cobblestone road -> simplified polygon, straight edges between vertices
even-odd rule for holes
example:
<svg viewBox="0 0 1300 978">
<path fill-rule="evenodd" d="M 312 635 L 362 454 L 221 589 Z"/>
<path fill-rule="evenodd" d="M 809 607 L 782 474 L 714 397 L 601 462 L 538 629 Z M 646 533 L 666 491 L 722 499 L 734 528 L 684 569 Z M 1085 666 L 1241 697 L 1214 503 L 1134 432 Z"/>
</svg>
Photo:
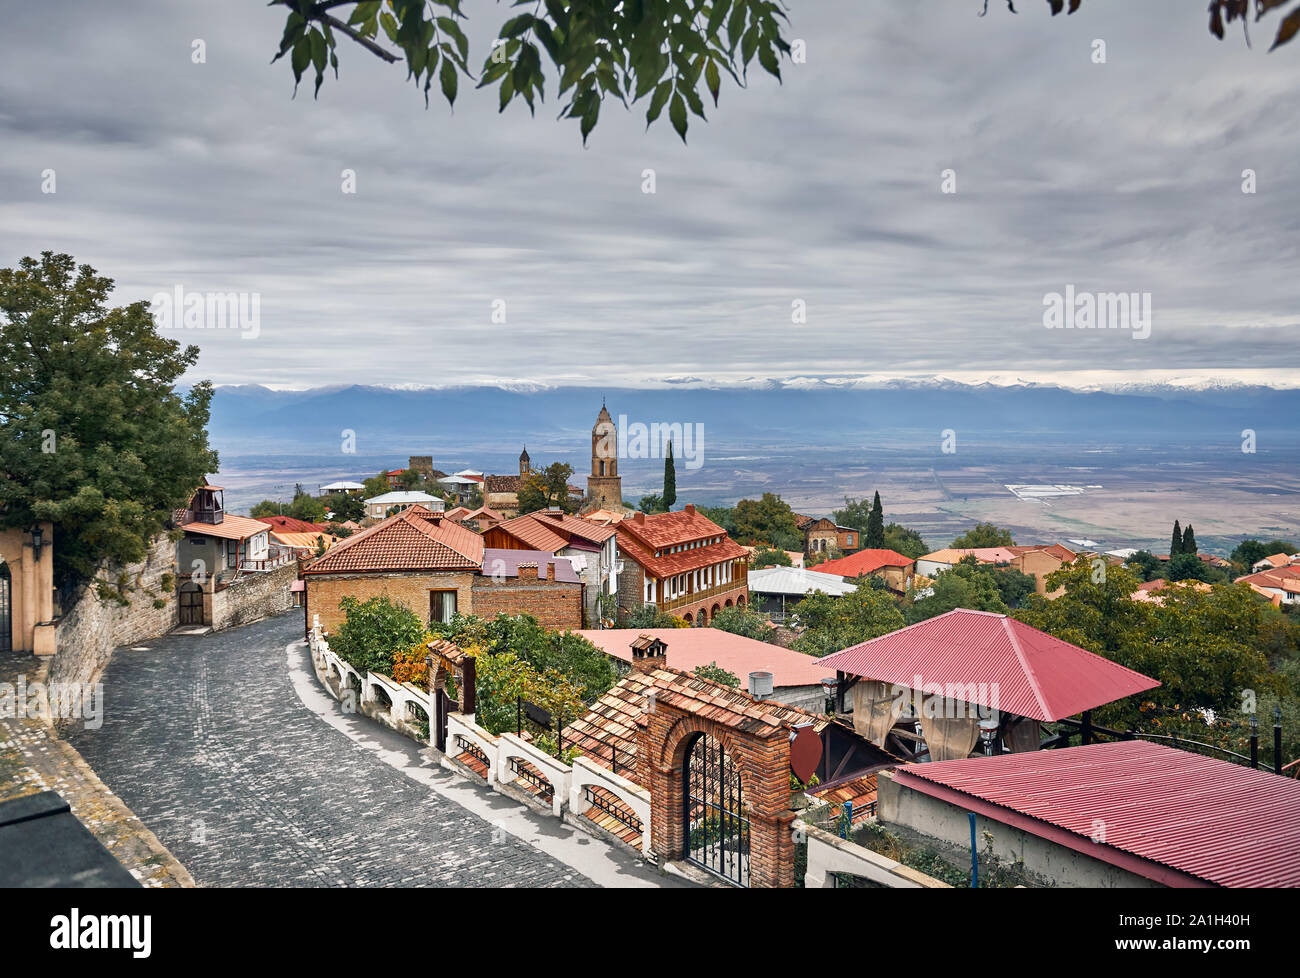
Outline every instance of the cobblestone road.
<svg viewBox="0 0 1300 978">
<path fill-rule="evenodd" d="M 485 788 L 466 786 L 420 757 L 420 747 L 360 716 L 322 718 L 300 699 L 311 691 L 293 687 L 294 655 L 310 670 L 306 649 L 285 651 L 302 634 L 301 614 L 293 614 L 203 637 L 170 637 L 150 642 L 148 651 L 117 650 L 105 676 L 104 721 L 100 730 L 72 730 L 67 737 L 103 779 L 191 872 L 199 885 L 252 886 L 572 886 L 592 883 L 580 871 L 457 803 L 440 792 L 474 792 L 468 799 L 478 808 L 509 809 L 511 818 L 547 822 Z M 379 757 L 405 750 L 426 783 L 419 782 Z M 630 881 L 651 882 L 653 872 L 618 852 Z M 578 845 L 600 851 L 602 866 L 610 862 L 609 848 L 584 836 Z M 554 821 L 535 830 L 547 836 L 577 832 Z M 349 735 L 346 725 L 368 725 L 368 733 Z"/>
</svg>

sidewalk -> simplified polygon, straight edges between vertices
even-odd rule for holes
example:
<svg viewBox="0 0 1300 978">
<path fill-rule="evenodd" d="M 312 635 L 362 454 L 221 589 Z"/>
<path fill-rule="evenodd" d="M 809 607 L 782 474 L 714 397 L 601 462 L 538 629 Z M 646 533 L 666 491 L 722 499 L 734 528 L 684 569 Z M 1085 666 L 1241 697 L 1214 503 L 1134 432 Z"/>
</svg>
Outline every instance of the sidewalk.
<svg viewBox="0 0 1300 978">
<path fill-rule="evenodd" d="M 46 790 L 56 791 L 67 801 L 80 821 L 145 887 L 191 887 L 195 885 L 189 873 L 93 771 L 76 750 L 58 736 L 45 719 L 0 717 L 0 802 Z M 24 653 L 0 654 L 0 683 L 16 684 L 19 676 L 25 676 L 28 685 L 45 681 L 49 663 Z"/>
</svg>

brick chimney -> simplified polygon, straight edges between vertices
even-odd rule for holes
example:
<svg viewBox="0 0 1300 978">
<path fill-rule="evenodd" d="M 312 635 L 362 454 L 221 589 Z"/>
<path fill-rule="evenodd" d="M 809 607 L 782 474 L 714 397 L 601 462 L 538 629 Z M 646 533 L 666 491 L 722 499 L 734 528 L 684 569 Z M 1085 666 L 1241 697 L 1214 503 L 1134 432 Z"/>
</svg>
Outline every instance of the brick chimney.
<svg viewBox="0 0 1300 978">
<path fill-rule="evenodd" d="M 632 667 L 634 671 L 643 672 L 649 672 L 657 668 L 666 667 L 667 663 L 666 653 L 668 648 L 663 640 L 643 634 L 631 643 L 632 661 Z"/>
<path fill-rule="evenodd" d="M 692 516 L 696 514 L 696 508 L 693 503 L 689 503 L 684 507 L 684 511 L 688 514 Z"/>
<path fill-rule="evenodd" d="M 639 511 L 632 515 L 632 522 L 638 524 L 645 524 L 645 514 Z"/>
</svg>

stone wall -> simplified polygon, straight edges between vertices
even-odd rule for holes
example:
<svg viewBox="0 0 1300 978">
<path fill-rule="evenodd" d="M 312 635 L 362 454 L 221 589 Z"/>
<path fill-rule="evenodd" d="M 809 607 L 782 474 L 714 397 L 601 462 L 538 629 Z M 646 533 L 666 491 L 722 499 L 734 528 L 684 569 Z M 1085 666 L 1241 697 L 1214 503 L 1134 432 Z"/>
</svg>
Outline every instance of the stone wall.
<svg viewBox="0 0 1300 978">
<path fill-rule="evenodd" d="M 153 541 L 143 562 L 125 567 L 108 565 L 99 576 L 107 580 L 115 580 L 124 572 L 129 589 L 129 604 L 123 605 L 112 599 L 101 598 L 93 587 L 85 587 L 65 608 L 57 627 L 57 647 L 50 666 L 49 681 L 57 683 L 94 683 L 107 665 L 113 649 L 120 646 L 138 644 L 165 634 L 178 624 L 175 578 L 175 544 L 165 534 Z"/>
<path fill-rule="evenodd" d="M 385 595 L 405 606 L 426 621 L 430 612 L 429 590 L 455 590 L 457 594 L 457 608 L 462 615 L 476 614 L 472 596 L 473 572 L 446 571 L 423 573 L 305 574 L 308 616 L 319 615 L 322 626 L 331 633 L 344 621 L 345 616 L 338 606 L 343 597 L 352 596 L 363 602 L 373 597 Z"/>
<path fill-rule="evenodd" d="M 289 610 L 294 604 L 290 585 L 297 579 L 298 567 L 297 562 L 292 562 L 267 573 L 246 573 L 212 595 L 212 627 L 216 630 L 247 624 Z"/>
</svg>

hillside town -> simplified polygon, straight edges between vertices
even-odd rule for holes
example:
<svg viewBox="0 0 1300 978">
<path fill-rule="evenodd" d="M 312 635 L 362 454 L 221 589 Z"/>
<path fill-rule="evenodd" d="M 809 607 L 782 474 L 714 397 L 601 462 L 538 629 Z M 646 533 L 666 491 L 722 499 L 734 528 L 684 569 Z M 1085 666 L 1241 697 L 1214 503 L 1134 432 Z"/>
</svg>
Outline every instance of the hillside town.
<svg viewBox="0 0 1300 978">
<path fill-rule="evenodd" d="M 208 479 L 174 512 L 156 559 L 173 569 L 155 578 L 175 639 L 193 641 L 271 619 L 295 619 L 318 684 L 346 713 L 356 713 L 424 746 L 443 768 L 696 886 L 1299 886 L 1300 745 L 1289 681 L 1294 677 L 1300 549 L 1284 541 L 1245 541 L 1231 559 L 1199 552 L 1190 526 L 1175 525 L 1169 554 L 1017 542 L 1004 530 L 982 523 L 948 546 L 929 550 L 919 533 L 886 521 L 879 494 L 825 516 L 796 513 L 772 493 L 728 509 L 677 503 L 671 446 L 666 446 L 664 491 L 631 506 L 622 495 L 616 424 L 602 405 L 590 434 L 590 469 L 581 487 L 565 462 L 535 471 L 525 447 L 515 475 L 438 471 L 431 456 L 410 456 L 407 466 L 228 513 L 223 488 Z M 61 670 L 60 641 L 77 640 L 60 613 L 38 597 L 54 593 L 50 547 L 58 546 L 53 525 L 5 533 L 4 632 L 10 656 L 26 652 L 55 665 L 54 670 L 96 678 L 110 650 Z M 1175 633 L 1235 621 L 1233 644 L 1218 649 L 1202 686 L 1187 684 L 1204 631 L 1183 650 Z M 1188 805 L 1210 784 L 1240 802 L 1188 822 Z M 973 848 L 967 834 L 967 810 L 984 819 L 987 845 Z M 1203 842 L 1230 824 L 1233 842 L 1210 851 Z M 1230 683 L 1249 676 L 1248 709 Z M 1054 785 L 1049 804 L 1032 785 Z"/>
</svg>

